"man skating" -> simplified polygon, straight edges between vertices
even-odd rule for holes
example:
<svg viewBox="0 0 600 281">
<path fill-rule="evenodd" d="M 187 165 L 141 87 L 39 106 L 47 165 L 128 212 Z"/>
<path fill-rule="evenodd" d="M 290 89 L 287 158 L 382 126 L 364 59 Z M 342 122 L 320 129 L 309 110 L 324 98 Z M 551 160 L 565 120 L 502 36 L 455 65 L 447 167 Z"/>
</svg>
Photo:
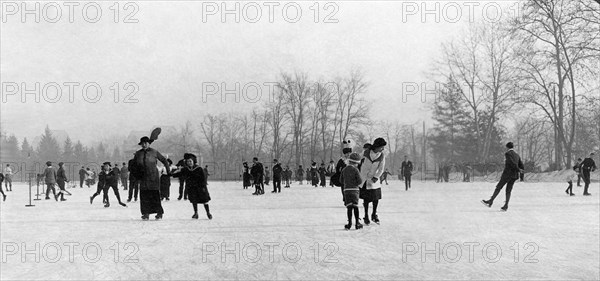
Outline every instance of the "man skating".
<svg viewBox="0 0 600 281">
<path fill-rule="evenodd" d="M 413 165 L 406 155 L 405 154 L 404 159 L 404 160 L 401 165 L 401 174 L 403 175 L 405 183 L 405 188 L 406 192 L 410 187 L 411 189 L 411 178 L 413 169 Z"/>
<path fill-rule="evenodd" d="M 83 184 L 85 180 L 87 173 L 84 167 L 83 165 L 79 171 L 79 174 L 80 188 L 83 188 Z"/>
<path fill-rule="evenodd" d="M 251 168 L 250 173 L 253 178 L 254 182 L 253 183 L 255 187 L 255 193 L 252 194 L 255 195 L 260 195 L 264 194 L 264 169 L 262 163 L 259 162 L 257 157 L 253 157 L 253 165 Z"/>
<path fill-rule="evenodd" d="M 510 199 L 513 186 L 516 180 L 519 179 L 520 173 L 524 173 L 524 166 L 519 155 L 513 150 L 514 146 L 512 142 L 508 142 L 505 147 L 509 150 L 505 154 L 505 167 L 500 180 L 497 185 L 492 196 L 489 200 L 484 200 L 480 201 L 486 206 L 491 207 L 496 197 L 504 186 L 506 184 L 506 200 L 504 205 L 501 209 L 501 211 L 507 211 Z"/>
<path fill-rule="evenodd" d="M 46 168 L 44 171 L 44 176 L 45 182 L 47 186 L 46 195 L 45 199 L 47 200 L 50 199 L 49 195 L 50 191 L 52 191 L 56 201 L 58 201 L 58 197 L 54 186 L 57 182 L 56 180 L 57 178 L 57 174 L 56 170 L 52 167 L 52 162 L 48 161 L 47 163 L 46 161 Z"/>
<path fill-rule="evenodd" d="M 272 193 L 280 193 L 281 191 L 281 185 L 282 175 L 284 172 L 280 164 L 277 159 L 273 159 L 273 166 L 272 170 L 273 174 L 273 189 Z"/>
<path fill-rule="evenodd" d="M 581 164 L 581 171 L 582 177 L 584 181 L 584 191 L 583 195 L 585 196 L 589 196 L 592 194 L 588 192 L 589 185 L 591 180 L 591 175 L 589 174 L 597 169 L 596 165 L 593 159 L 594 153 L 590 153 L 589 157 L 585 158 Z"/>
<path fill-rule="evenodd" d="M 67 182 L 69 182 L 68 178 L 67 178 L 65 169 L 63 168 L 64 164 L 65 163 L 61 162 L 58 164 L 59 168 L 57 172 L 57 183 L 59 187 L 58 197 L 61 197 L 60 201 L 67 201 L 64 197 L 64 193 L 66 192 L 65 186 Z"/>
</svg>

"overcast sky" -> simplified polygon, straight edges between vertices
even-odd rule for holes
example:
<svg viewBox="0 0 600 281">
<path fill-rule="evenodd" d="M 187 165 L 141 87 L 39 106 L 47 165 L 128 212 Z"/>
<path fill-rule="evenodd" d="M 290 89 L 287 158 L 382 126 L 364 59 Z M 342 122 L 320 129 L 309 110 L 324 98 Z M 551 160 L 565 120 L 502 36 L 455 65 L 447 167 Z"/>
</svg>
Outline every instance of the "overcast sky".
<svg viewBox="0 0 600 281">
<path fill-rule="evenodd" d="M 275 81 L 279 73 L 299 71 L 308 73 L 311 79 L 328 81 L 338 76 L 347 76 L 351 68 L 361 68 L 369 85 L 367 97 L 373 104 L 371 114 L 375 119 L 394 120 L 409 124 L 428 119 L 427 107 L 415 96 L 402 103 L 402 82 L 428 82 L 426 74 L 440 54 L 441 43 L 461 33 L 472 10 L 475 21 L 484 14 L 480 7 L 471 8 L 462 2 L 438 2 L 440 22 L 436 23 L 435 14 L 430 14 L 422 21 L 422 2 L 384 2 L 358 1 L 338 2 L 325 8 L 325 1 L 318 4 L 318 20 L 314 12 L 317 8 L 315 2 L 283 2 L 273 8 L 273 23 L 269 18 L 269 6 L 263 2 L 240 2 L 240 23 L 230 14 L 222 23 L 220 2 L 175 2 L 152 2 L 148 1 L 127 7 L 119 6 L 118 24 L 114 22 L 116 5 L 103 1 L 98 22 L 90 24 L 82 15 L 83 5 L 73 7 L 73 23 L 69 23 L 69 7 L 59 3 L 63 15 L 57 17 L 53 6 L 40 7 L 41 22 L 36 24 L 34 15 L 29 15 L 21 22 L 21 9 L 14 15 L 6 15 L 13 7 L 5 7 L 2 15 L 0 69 L 3 97 L 0 107 L 3 130 L 18 136 L 31 138 L 41 133 L 47 124 L 53 129 L 67 131 L 72 138 L 88 142 L 105 136 L 126 135 L 132 130 L 146 129 L 155 125 L 179 125 L 189 119 L 198 124 L 202 113 L 240 112 L 258 105 L 243 99 L 237 104 L 231 94 L 223 104 L 219 93 L 202 99 L 203 85 L 224 83 L 232 89 L 237 81 L 242 87 L 254 82 L 260 85 Z M 48 99 L 55 98 L 53 82 L 61 86 L 63 97 L 54 103 L 45 100 L 43 94 L 40 102 L 35 102 L 35 95 L 26 95 L 23 103 L 22 82 L 31 90 L 38 81 L 41 88 L 47 87 Z M 83 99 L 83 86 L 87 83 L 98 83 L 103 95 L 94 103 Z M 136 103 L 124 103 L 125 96 L 133 91 L 134 87 L 124 88 L 128 81 L 137 86 Z M 461 22 L 450 22 L 456 7 L 461 9 Z M 302 13 L 298 22 L 293 23 L 295 16 L 294 3 L 299 3 Z M 94 7 L 87 6 L 88 20 L 93 21 L 96 15 Z M 119 103 L 114 102 L 114 83 L 120 86 Z M 69 87 L 63 84 L 73 83 L 74 93 L 72 103 L 68 96 Z M 252 24 L 257 6 L 261 8 L 261 17 Z M 13 82 L 20 86 L 17 94 L 11 96 Z M 285 3 L 293 3 L 288 5 L 287 19 L 282 16 Z M 266 100 L 267 86 L 263 86 L 261 102 Z M 128 15 L 138 23 L 122 23 Z M 95 97 L 93 86 L 87 92 L 90 99 Z M 323 23 L 328 14 L 336 23 Z M 419 10 L 410 16 L 408 9 L 415 7 Z M 434 9 L 436 2 L 426 2 L 427 7 Z M 214 6 L 219 9 L 214 16 L 209 13 Z M 236 2 L 227 2 L 230 9 Z M 55 18 L 59 19 L 57 23 L 48 23 Z"/>
</svg>

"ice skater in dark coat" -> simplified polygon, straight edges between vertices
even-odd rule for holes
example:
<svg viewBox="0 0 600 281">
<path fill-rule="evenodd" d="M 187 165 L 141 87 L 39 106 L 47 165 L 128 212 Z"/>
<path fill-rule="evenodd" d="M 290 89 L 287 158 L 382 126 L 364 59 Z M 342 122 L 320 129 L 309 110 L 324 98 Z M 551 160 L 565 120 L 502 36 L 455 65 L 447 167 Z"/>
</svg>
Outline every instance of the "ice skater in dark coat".
<svg viewBox="0 0 600 281">
<path fill-rule="evenodd" d="M 189 202 L 193 204 L 194 213 L 192 217 L 194 219 L 198 219 L 198 204 L 203 204 L 208 218 L 212 219 L 212 215 L 210 211 L 208 202 L 211 200 L 207 187 L 206 177 L 203 170 L 197 163 L 197 159 L 195 155 L 188 153 L 184 154 L 185 166 L 173 172 L 173 176 L 182 176 L 185 180 L 185 187 L 188 193 Z"/>
<path fill-rule="evenodd" d="M 486 206 L 491 207 L 496 197 L 504 186 L 506 184 L 506 200 L 504 205 L 501 209 L 501 211 L 507 211 L 512 189 L 514 184 L 517 179 L 519 179 L 520 173 L 524 173 L 524 166 L 519 155 L 513 150 L 514 146 L 512 142 L 508 142 L 505 147 L 509 150 L 505 154 L 505 167 L 500 180 L 497 185 L 492 196 L 489 200 L 484 200 L 480 201 Z"/>
</svg>

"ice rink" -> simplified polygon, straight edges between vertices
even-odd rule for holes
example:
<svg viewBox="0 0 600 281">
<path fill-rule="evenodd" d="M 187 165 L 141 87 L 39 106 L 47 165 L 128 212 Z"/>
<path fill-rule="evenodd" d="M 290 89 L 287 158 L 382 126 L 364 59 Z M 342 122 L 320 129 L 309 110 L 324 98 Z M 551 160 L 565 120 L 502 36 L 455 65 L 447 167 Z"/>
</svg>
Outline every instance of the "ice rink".
<svg viewBox="0 0 600 281">
<path fill-rule="evenodd" d="M 303 280 L 312 279 L 361 280 L 468 279 L 483 280 L 522 279 L 551 280 L 600 278 L 600 192 L 598 183 L 593 183 L 590 191 L 593 196 L 582 197 L 582 187 L 574 187 L 575 197 L 565 195 L 566 183 L 518 183 L 514 186 L 509 212 L 498 211 L 504 200 L 504 190 L 490 209 L 478 201 L 489 198 L 496 183 L 442 183 L 414 181 L 412 189 L 405 192 L 403 182 L 393 181 L 384 186 L 378 212 L 381 225 L 372 224 L 361 230 L 344 230 L 346 210 L 342 203 L 339 187 L 316 188 L 295 183 L 278 194 L 272 194 L 269 186 L 264 196 L 252 196 L 253 189 L 243 190 L 240 182 L 209 182 L 213 220 L 209 220 L 200 206 L 200 220 L 192 220 L 192 206 L 186 201 L 177 201 L 177 184 L 174 180 L 171 190 L 171 201 L 162 203 L 166 213 L 162 221 L 144 221 L 140 219 L 139 203 L 128 203 L 128 208 L 119 207 L 111 192 L 111 208 L 104 208 L 99 196 L 91 206 L 88 199 L 96 189 L 80 188 L 68 189 L 72 194 L 65 203 L 52 200 L 33 201 L 36 207 L 24 207 L 28 202 L 27 184 L 16 184 L 5 202 L 0 202 L 2 255 L 0 274 L 1 280 L 187 280 L 191 279 L 248 280 Z M 121 196 L 126 198 L 125 191 L 120 187 Z"/>
</svg>

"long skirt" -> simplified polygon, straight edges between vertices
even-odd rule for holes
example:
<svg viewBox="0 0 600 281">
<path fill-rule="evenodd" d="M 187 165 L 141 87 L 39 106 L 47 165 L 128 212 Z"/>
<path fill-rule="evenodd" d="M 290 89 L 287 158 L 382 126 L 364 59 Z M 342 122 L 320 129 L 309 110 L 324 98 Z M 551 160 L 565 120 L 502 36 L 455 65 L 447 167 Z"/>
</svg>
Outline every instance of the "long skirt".
<svg viewBox="0 0 600 281">
<path fill-rule="evenodd" d="M 152 213 L 163 214 L 164 212 L 161 204 L 160 191 L 158 190 L 140 190 L 139 194 L 140 198 L 140 209 L 142 214 L 154 214 Z"/>
</svg>

